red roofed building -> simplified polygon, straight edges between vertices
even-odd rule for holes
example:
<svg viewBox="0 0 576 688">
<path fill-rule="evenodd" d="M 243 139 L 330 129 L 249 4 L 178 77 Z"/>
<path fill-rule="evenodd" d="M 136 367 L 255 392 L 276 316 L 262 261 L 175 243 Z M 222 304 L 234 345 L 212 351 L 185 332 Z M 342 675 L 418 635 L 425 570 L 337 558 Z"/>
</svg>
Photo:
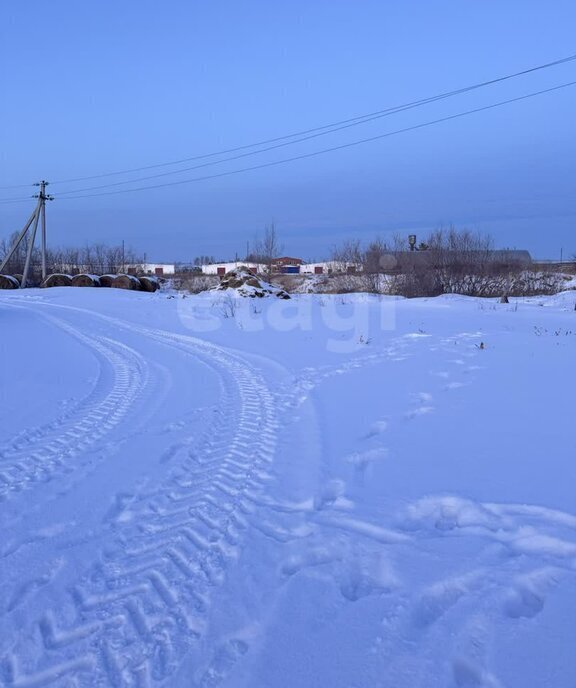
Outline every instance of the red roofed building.
<svg viewBox="0 0 576 688">
<path fill-rule="evenodd" d="M 288 266 L 292 266 L 296 265 L 299 266 L 303 264 L 303 260 L 298 258 L 288 257 L 281 257 L 273 259 L 272 264 L 279 267 Z"/>
</svg>

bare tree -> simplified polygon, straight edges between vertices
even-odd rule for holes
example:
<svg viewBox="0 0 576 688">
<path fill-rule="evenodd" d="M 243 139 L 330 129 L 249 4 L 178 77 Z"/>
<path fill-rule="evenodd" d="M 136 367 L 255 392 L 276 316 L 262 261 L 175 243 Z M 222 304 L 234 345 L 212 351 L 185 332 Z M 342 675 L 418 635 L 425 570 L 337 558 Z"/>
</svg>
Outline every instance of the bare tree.
<svg viewBox="0 0 576 688">
<path fill-rule="evenodd" d="M 348 264 L 361 264 L 362 260 L 362 246 L 360 240 L 356 239 L 346 239 L 341 246 L 335 246 L 332 251 L 332 260 L 335 265 L 339 264 L 345 266 Z"/>
<path fill-rule="evenodd" d="M 214 256 L 206 255 L 201 255 L 196 257 L 195 257 L 193 262 L 194 266 L 201 267 L 199 266 L 210 264 L 215 264 L 216 260 Z"/>
<path fill-rule="evenodd" d="M 392 253 L 386 242 L 378 237 L 370 242 L 362 254 L 362 275 L 365 285 L 366 291 L 373 293 L 379 293 L 382 289 L 382 276 L 384 272 L 388 271 L 392 268 L 391 261 Z"/>
<path fill-rule="evenodd" d="M 50 247 L 47 252 L 47 268 L 50 273 L 69 273 L 88 272 L 97 274 L 116 273 L 122 269 L 122 255 L 126 264 L 130 265 L 135 272 L 143 271 L 143 259 L 131 248 L 123 250 L 122 246 L 110 246 L 103 244 L 90 244 L 81 248 L 71 247 Z M 23 273 L 28 245 L 26 236 L 6 266 L 5 273 L 14 275 Z M 40 278 L 41 257 L 39 248 L 35 247 L 32 254 L 32 280 L 38 282 Z M 8 254 L 18 235 L 14 233 L 9 237 L 0 240 L 0 261 Z"/>
<path fill-rule="evenodd" d="M 375 238 L 364 248 L 359 239 L 347 240 L 340 246 L 333 249 L 332 258 L 335 271 L 348 273 L 348 278 L 343 281 L 348 283 L 347 290 L 352 291 L 359 290 L 374 293 L 378 293 L 382 290 L 383 274 L 389 271 L 394 260 L 393 253 L 386 242 L 379 238 Z"/>
<path fill-rule="evenodd" d="M 254 244 L 252 255 L 253 262 L 262 263 L 265 267 L 265 273 L 269 279 L 273 272 L 275 258 L 278 258 L 283 248 L 279 241 L 274 222 L 265 227 L 263 238 L 257 238 Z"/>
<path fill-rule="evenodd" d="M 377 237 L 364 248 L 359 240 L 349 240 L 333 251 L 333 260 L 343 266 L 353 263 L 361 265 L 361 273 L 348 278 L 349 285 L 344 284 L 344 291 L 359 290 L 378 293 L 384 291 L 410 297 L 425 296 L 434 296 L 445 293 L 456 293 L 473 296 L 499 296 L 523 289 L 531 291 L 539 287 L 549 292 L 553 287 L 548 279 L 546 283 L 541 278 L 535 282 L 523 277 L 526 268 L 520 264 L 506 251 L 494 251 L 492 239 L 489 235 L 451 227 L 435 230 L 413 251 L 408 249 L 405 238 L 397 235 L 390 245 Z"/>
<path fill-rule="evenodd" d="M 22 241 L 6 266 L 4 272 L 7 274 L 21 274 L 23 271 L 30 238 L 28 234 L 27 234 Z M 6 257 L 16 242 L 19 234 L 18 232 L 14 232 L 7 239 L 3 239 L 0 243 L 0 262 Z"/>
</svg>

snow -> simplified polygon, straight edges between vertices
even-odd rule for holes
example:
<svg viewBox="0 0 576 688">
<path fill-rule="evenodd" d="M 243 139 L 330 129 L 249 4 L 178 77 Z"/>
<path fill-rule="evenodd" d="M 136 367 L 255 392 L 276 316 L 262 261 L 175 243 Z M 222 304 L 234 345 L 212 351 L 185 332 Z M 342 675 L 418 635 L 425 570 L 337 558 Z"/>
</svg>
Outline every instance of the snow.
<svg viewBox="0 0 576 688">
<path fill-rule="evenodd" d="M 369 295 L 296 295 L 291 300 L 237 298 L 230 312 L 225 291 L 183 297 L 178 293 L 55 288 L 0 292 L 0 514 L 3 527 L 0 543 L 0 686 L 192 686 L 232 688 L 388 688 L 573 687 L 576 662 L 573 650 L 576 591 L 575 437 L 572 404 L 576 346 L 575 290 L 549 297 L 510 299 L 510 303 L 454 296 L 410 300 Z"/>
<path fill-rule="evenodd" d="M 13 288 L 20 288 L 20 283 L 16 277 L 9 275 L 2 275 L 2 277 L 13 285 Z"/>
<path fill-rule="evenodd" d="M 239 268 L 226 273 L 222 278 L 220 284 L 214 287 L 212 291 L 227 291 L 230 297 L 235 296 L 254 298 L 274 297 L 286 299 L 291 298 L 284 290 L 271 284 L 260 277 L 251 273 L 247 268 Z"/>
<path fill-rule="evenodd" d="M 135 277 L 137 276 L 131 274 L 127 274 L 121 273 L 122 278 L 123 277 L 126 277 L 131 281 L 135 283 L 139 283 L 138 277 Z"/>
</svg>

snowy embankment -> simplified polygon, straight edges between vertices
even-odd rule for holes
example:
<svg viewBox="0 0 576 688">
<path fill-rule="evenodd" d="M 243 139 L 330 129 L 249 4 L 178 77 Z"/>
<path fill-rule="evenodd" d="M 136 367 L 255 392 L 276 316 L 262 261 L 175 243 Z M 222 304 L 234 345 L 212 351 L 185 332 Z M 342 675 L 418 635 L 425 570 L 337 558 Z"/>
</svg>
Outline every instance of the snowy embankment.
<svg viewBox="0 0 576 688">
<path fill-rule="evenodd" d="M 1 517 L 0 686 L 214 686 L 251 688 L 446 687 L 570 688 L 576 669 L 572 645 L 576 609 L 576 447 L 571 406 L 576 358 L 576 293 L 500 303 L 459 297 L 406 300 L 358 295 L 332 296 L 302 295 L 289 300 L 231 298 L 226 293 L 194 296 L 66 288 L 0 293 L 0 511 Z"/>
</svg>

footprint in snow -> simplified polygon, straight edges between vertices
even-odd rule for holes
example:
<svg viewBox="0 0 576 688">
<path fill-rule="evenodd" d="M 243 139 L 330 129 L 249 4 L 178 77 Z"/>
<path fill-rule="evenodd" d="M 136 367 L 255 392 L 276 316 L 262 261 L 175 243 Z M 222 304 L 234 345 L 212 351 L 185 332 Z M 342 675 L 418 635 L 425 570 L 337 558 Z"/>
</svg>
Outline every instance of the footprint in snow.
<svg viewBox="0 0 576 688">
<path fill-rule="evenodd" d="M 383 419 L 377 421 L 372 424 L 367 434 L 362 439 L 369 439 L 374 437 L 383 433 L 387 430 L 388 426 L 388 421 Z"/>
<path fill-rule="evenodd" d="M 329 547 L 316 547 L 309 549 L 301 554 L 294 555 L 285 561 L 281 567 L 281 571 L 285 576 L 290 577 L 305 569 L 331 563 L 340 559 L 341 553 Z"/>
<path fill-rule="evenodd" d="M 558 568 L 547 566 L 517 577 L 509 591 L 503 609 L 505 614 L 512 619 L 525 618 L 532 618 L 537 615 L 543 610 L 547 594 L 550 590 L 558 585 L 565 572 Z"/>
<path fill-rule="evenodd" d="M 420 405 L 416 408 L 409 411 L 404 414 L 404 418 L 409 419 L 413 419 L 417 417 L 431 413 L 435 410 L 431 403 L 433 400 L 432 394 L 425 392 L 421 392 L 412 395 L 413 400 Z"/>
<path fill-rule="evenodd" d="M 358 476 L 364 476 L 369 470 L 373 464 L 385 460 L 389 454 L 389 450 L 384 447 L 378 447 L 376 448 L 361 452 L 356 452 L 347 457 L 346 461 L 353 466 L 355 471 Z"/>
<path fill-rule="evenodd" d="M 466 659 L 462 658 L 458 658 L 453 663 L 452 668 L 454 683 L 457 688 L 503 688 L 502 684 L 494 675 Z"/>
<path fill-rule="evenodd" d="M 424 405 L 406 413 L 405 418 L 410 420 L 418 417 L 432 413 L 436 409 L 430 405 Z"/>
<path fill-rule="evenodd" d="M 394 571 L 390 562 L 383 552 L 379 551 L 374 553 L 361 552 L 353 557 L 345 569 L 340 584 L 340 592 L 348 601 L 355 602 L 367 596 L 389 593 L 397 589 L 401 585 Z"/>
<path fill-rule="evenodd" d="M 343 500 L 346 486 L 343 480 L 337 479 L 333 479 L 328 482 L 314 498 L 313 502 L 313 506 L 316 511 L 320 511 L 325 509 L 334 507 L 339 500 Z"/>
<path fill-rule="evenodd" d="M 450 373 L 446 371 L 431 371 L 430 375 L 431 374 L 444 379 L 448 379 L 450 377 Z"/>
<path fill-rule="evenodd" d="M 418 597 L 413 613 L 412 618 L 414 626 L 422 628 L 430 626 L 439 620 L 463 598 L 477 590 L 485 581 L 485 573 L 482 569 L 462 575 L 439 581 L 426 588 Z"/>
<path fill-rule="evenodd" d="M 461 388 L 467 385 L 464 384 L 466 383 L 458 382 L 450 382 L 445 386 L 445 390 L 452 390 Z"/>
</svg>

